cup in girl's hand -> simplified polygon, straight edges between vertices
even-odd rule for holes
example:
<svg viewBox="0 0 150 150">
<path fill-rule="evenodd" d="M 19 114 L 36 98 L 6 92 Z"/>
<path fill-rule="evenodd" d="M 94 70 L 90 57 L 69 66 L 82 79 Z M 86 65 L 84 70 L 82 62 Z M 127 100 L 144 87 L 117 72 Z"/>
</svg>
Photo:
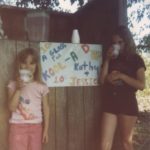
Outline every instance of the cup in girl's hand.
<svg viewBox="0 0 150 150">
<path fill-rule="evenodd" d="M 116 44 L 114 44 L 112 45 L 113 49 L 113 55 L 115 58 L 118 57 L 118 56 L 120 52 L 120 45 Z"/>
<path fill-rule="evenodd" d="M 20 75 L 20 79 L 24 82 L 30 82 L 32 79 L 32 74 L 30 70 L 24 69 L 20 69 L 19 72 Z"/>
</svg>

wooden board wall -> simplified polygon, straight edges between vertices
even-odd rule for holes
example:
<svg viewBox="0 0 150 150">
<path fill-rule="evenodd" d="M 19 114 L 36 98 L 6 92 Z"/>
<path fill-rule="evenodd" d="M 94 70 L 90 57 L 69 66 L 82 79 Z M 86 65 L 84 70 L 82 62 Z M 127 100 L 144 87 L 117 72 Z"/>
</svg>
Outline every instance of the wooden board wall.
<svg viewBox="0 0 150 150">
<path fill-rule="evenodd" d="M 96 141 L 98 133 L 100 117 L 100 106 L 101 108 L 100 101 L 101 103 L 100 95 L 100 91 L 99 87 L 64 87 L 59 88 L 50 88 L 49 96 L 50 114 L 50 122 L 49 139 L 49 143 L 44 146 L 44 150 L 96 150 Z M 10 78 L 12 78 L 13 70 L 13 62 L 16 55 L 19 51 L 27 47 L 31 47 L 34 48 L 39 49 L 39 43 L 27 42 L 20 41 L 0 40 L 0 69 L 1 67 L 0 76 L 0 136 L 0 150 L 8 150 L 8 126 L 9 112 L 7 106 L 8 101 L 7 100 L 7 84 Z"/>
</svg>

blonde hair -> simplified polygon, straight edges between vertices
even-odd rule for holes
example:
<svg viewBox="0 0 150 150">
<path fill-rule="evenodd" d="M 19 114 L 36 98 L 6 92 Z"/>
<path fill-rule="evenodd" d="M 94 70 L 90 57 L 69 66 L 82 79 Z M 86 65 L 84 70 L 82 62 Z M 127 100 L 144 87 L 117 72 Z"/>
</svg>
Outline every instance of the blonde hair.
<svg viewBox="0 0 150 150">
<path fill-rule="evenodd" d="M 40 82 L 42 81 L 41 78 L 41 66 L 39 62 L 39 56 L 38 51 L 33 49 L 34 48 L 28 48 L 21 50 L 18 54 L 16 60 L 16 73 L 15 77 L 17 78 L 19 75 L 20 64 L 25 62 L 28 56 L 31 55 L 33 60 L 33 64 L 34 63 L 36 64 L 36 68 L 34 74 L 34 78 L 35 80 Z"/>
</svg>

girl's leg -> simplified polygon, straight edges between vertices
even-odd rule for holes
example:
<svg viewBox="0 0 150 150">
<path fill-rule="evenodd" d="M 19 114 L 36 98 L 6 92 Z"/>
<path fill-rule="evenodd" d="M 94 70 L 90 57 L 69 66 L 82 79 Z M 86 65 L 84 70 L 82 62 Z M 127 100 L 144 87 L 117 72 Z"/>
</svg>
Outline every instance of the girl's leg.
<svg viewBox="0 0 150 150">
<path fill-rule="evenodd" d="M 136 116 L 120 115 L 119 115 L 118 119 L 118 123 L 121 135 L 122 142 L 123 144 L 124 150 L 133 150 L 132 138 L 133 134 L 134 127 L 136 122 L 137 118 Z"/>
<path fill-rule="evenodd" d="M 109 113 L 103 113 L 101 127 L 101 137 L 100 146 L 100 150 L 111 150 L 113 140 L 115 131 L 116 130 L 117 122 L 117 116 L 113 114 Z"/>
<path fill-rule="evenodd" d="M 28 148 L 28 139 L 27 130 L 26 126 L 22 125 L 12 124 L 10 125 L 9 134 L 9 150 L 27 150 Z"/>
<path fill-rule="evenodd" d="M 42 150 L 42 125 L 40 124 L 36 124 L 34 125 L 30 125 L 29 130 L 30 134 L 29 132 L 29 150 Z"/>
</svg>

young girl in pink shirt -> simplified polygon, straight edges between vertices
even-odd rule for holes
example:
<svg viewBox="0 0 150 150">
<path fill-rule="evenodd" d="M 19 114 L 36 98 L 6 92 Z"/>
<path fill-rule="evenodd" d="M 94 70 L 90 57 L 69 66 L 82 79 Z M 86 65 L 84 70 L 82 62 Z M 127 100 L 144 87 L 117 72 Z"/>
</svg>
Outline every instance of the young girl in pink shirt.
<svg viewBox="0 0 150 150">
<path fill-rule="evenodd" d="M 42 150 L 42 142 L 47 144 L 48 140 L 49 117 L 49 113 L 48 96 L 49 90 L 47 86 L 43 83 L 41 82 L 40 77 L 39 57 L 38 56 L 37 51 L 34 50 L 30 48 L 28 48 L 23 50 L 18 54 L 17 58 L 17 62 L 15 70 L 16 71 L 15 76 L 15 80 L 9 82 L 8 87 L 9 109 L 11 112 L 11 116 L 9 121 L 10 125 L 9 138 L 9 150 Z"/>
</svg>

